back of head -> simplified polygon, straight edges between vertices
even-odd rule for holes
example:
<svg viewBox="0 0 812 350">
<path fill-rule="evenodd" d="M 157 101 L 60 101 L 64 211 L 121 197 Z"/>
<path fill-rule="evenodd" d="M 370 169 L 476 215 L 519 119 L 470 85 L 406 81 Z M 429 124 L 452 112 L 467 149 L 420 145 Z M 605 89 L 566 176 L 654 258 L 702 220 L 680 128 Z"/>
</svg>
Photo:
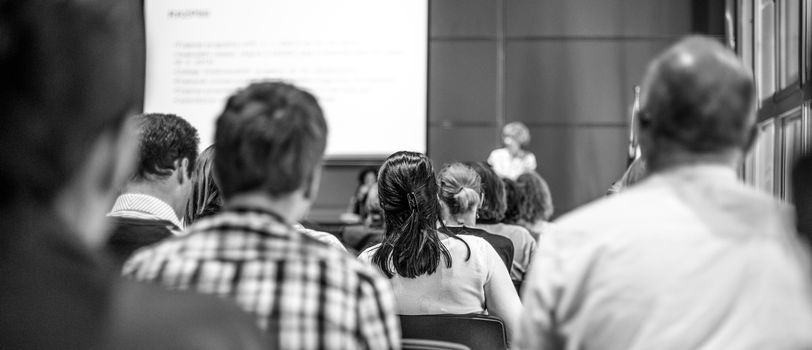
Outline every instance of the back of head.
<svg viewBox="0 0 812 350">
<path fill-rule="evenodd" d="M 264 82 L 252 84 L 231 96 L 217 122 L 215 137 L 217 152 L 215 159 L 215 173 L 225 200 L 237 194 L 260 190 L 272 197 L 283 196 L 307 187 L 313 179 L 325 151 L 327 134 L 327 126 L 321 108 L 313 95 L 293 85 L 281 82 Z"/>
<path fill-rule="evenodd" d="M 504 218 L 506 209 L 505 190 L 504 185 L 499 177 L 487 163 L 483 162 L 476 162 L 467 164 L 478 173 L 481 179 L 482 187 L 482 191 L 484 195 L 484 200 L 482 205 L 478 211 L 479 217 L 478 221 L 484 223 L 500 223 Z"/>
<path fill-rule="evenodd" d="M 138 165 L 132 179 L 137 182 L 159 180 L 164 179 L 172 174 L 172 170 L 176 168 L 184 158 L 188 160 L 187 174 L 191 174 L 194 168 L 198 152 L 199 136 L 197 130 L 186 120 L 176 115 L 155 113 L 142 115 L 138 118 L 139 126 L 139 156 Z"/>
<path fill-rule="evenodd" d="M 0 2 L 0 147 L 4 150 L 0 162 L 0 200 L 6 204 L 23 200 L 49 203 L 75 174 L 86 159 L 89 149 L 102 133 L 119 130 L 127 115 L 140 109 L 143 96 L 144 46 L 140 2 L 109 0 L 71 1 L 19 0 Z"/>
<path fill-rule="evenodd" d="M 691 36 L 680 41 L 660 55 L 649 65 L 642 89 L 641 130 L 650 137 L 650 145 L 641 145 L 650 163 L 657 163 L 660 155 L 677 150 L 698 154 L 713 154 L 746 147 L 752 138 L 755 121 L 754 109 L 755 105 L 754 87 L 751 73 L 732 51 L 716 40 L 699 36 Z"/>
<path fill-rule="evenodd" d="M 502 178 L 505 189 L 505 198 L 506 208 L 505 215 L 502 222 L 510 224 L 516 224 L 521 220 L 523 206 L 522 205 L 525 201 L 525 195 L 514 180 L 506 178 Z"/>
<path fill-rule="evenodd" d="M 476 208 L 480 201 L 481 185 L 481 181 L 479 175 L 471 168 L 461 163 L 452 163 L 443 167 L 438 176 L 440 188 L 440 198 L 448 209 L 451 215 L 458 215 L 466 213 Z"/>
<path fill-rule="evenodd" d="M 220 210 L 223 204 L 219 188 L 215 179 L 213 169 L 215 151 L 214 144 L 205 149 L 198 157 L 195 163 L 192 180 L 192 193 L 188 201 L 185 221 L 187 225 L 193 223 L 199 219 L 199 218 L 215 214 Z"/>
<path fill-rule="evenodd" d="M 520 122 L 512 122 L 505 125 L 502 132 L 503 138 L 508 137 L 513 139 L 521 146 L 526 148 L 529 143 L 531 138 L 529 130 L 526 125 Z"/>
<path fill-rule="evenodd" d="M 544 179 L 536 172 L 526 172 L 518 177 L 516 181 L 520 189 L 524 195 L 522 204 L 520 219 L 526 222 L 531 223 L 535 222 L 539 220 L 548 221 L 553 214 L 554 210 L 551 193 L 548 185 Z"/>
<path fill-rule="evenodd" d="M 430 160 L 424 154 L 402 151 L 390 155 L 385 161 L 381 168 L 378 179 L 378 192 L 380 204 L 384 214 L 385 226 L 384 241 L 373 255 L 372 261 L 390 278 L 393 274 L 389 266 L 393 266 L 398 275 L 410 278 L 433 273 L 439 265 L 442 258 L 446 258 L 447 266 L 451 265 L 451 258 L 446 248 L 440 241 L 435 228 L 439 218 L 438 187 Z"/>
</svg>

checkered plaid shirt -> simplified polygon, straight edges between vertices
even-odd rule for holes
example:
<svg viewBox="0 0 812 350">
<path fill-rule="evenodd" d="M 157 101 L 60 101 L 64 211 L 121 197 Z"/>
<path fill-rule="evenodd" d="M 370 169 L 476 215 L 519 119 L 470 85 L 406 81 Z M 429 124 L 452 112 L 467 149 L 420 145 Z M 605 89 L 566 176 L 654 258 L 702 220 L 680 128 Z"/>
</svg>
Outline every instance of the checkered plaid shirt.
<svg viewBox="0 0 812 350">
<path fill-rule="evenodd" d="M 298 232 L 273 213 L 250 209 L 233 209 L 199 221 L 190 228 L 188 235 L 174 238 L 138 251 L 124 266 L 124 275 L 138 280 L 159 283 L 171 289 L 191 290 L 232 299 L 241 307 L 255 316 L 259 326 L 266 330 L 275 346 L 280 349 L 396 349 L 400 347 L 400 331 L 397 319 L 393 294 L 389 282 L 371 267 L 342 251 L 326 245 Z"/>
</svg>

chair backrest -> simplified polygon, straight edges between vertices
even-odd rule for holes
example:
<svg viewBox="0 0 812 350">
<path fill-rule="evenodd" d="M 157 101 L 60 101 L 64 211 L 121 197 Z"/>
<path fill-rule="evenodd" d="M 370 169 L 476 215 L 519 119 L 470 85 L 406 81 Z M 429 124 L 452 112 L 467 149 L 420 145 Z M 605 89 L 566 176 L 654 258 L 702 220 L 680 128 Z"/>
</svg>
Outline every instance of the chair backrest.
<svg viewBox="0 0 812 350">
<path fill-rule="evenodd" d="M 470 350 L 469 347 L 461 344 L 442 341 L 422 339 L 402 339 L 401 346 L 402 344 L 402 350 Z"/>
<path fill-rule="evenodd" d="M 425 339 L 452 342 L 466 345 L 472 350 L 492 350 L 507 349 L 506 333 L 503 321 L 496 317 L 477 314 L 454 315 L 448 314 L 440 314 L 438 315 L 400 315 L 403 338 Z"/>
</svg>

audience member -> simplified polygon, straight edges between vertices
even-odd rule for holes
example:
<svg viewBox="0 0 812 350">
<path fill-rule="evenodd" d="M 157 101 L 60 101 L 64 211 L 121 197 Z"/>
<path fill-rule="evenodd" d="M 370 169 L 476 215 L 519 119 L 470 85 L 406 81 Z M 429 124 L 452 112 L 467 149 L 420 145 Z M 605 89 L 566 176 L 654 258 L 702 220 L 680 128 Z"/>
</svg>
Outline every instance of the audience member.
<svg viewBox="0 0 812 350">
<path fill-rule="evenodd" d="M 400 347 L 399 330 L 391 286 L 373 268 L 296 230 L 292 225 L 305 216 L 316 195 L 321 172 L 321 162 L 326 146 L 327 126 L 317 99 L 309 93 L 286 83 L 266 82 L 253 84 L 231 96 L 217 121 L 215 171 L 225 203 L 224 211 L 200 220 L 189 229 L 189 234 L 140 250 L 124 267 L 124 274 L 138 280 L 155 282 L 174 289 L 188 289 L 232 299 L 245 310 L 253 314 L 259 326 L 267 331 L 276 349 L 387 349 Z"/>
<path fill-rule="evenodd" d="M 482 162 L 469 164 L 481 178 L 484 201 L 477 211 L 478 218 L 476 227 L 493 234 L 499 235 L 510 239 L 514 247 L 514 257 L 510 271 L 512 280 L 517 287 L 521 284 L 535 250 L 536 242 L 528 230 L 520 226 L 505 224 L 501 222 L 504 218 L 506 208 L 505 191 L 503 182 L 487 164 Z"/>
<path fill-rule="evenodd" d="M 0 144 L 5 151 L 0 160 L 0 212 L 0 349 L 267 349 L 258 330 L 244 313 L 214 298 L 168 292 L 158 288 L 121 280 L 117 272 L 109 269 L 101 251 L 107 235 L 105 213 L 110 207 L 119 187 L 124 184 L 135 162 L 137 145 L 134 121 L 128 117 L 141 106 L 144 56 L 140 2 L 111 0 L 57 1 L 28 0 L 0 2 Z"/>
<path fill-rule="evenodd" d="M 201 218 L 213 215 L 221 211 L 223 202 L 217 182 L 214 176 L 214 145 L 211 145 L 198 155 L 194 168 L 192 180 L 192 191 L 187 203 L 184 224 L 188 226 L 192 224 Z"/>
<path fill-rule="evenodd" d="M 358 220 L 362 221 L 365 220 L 367 215 L 365 203 L 370 189 L 375 186 L 377 179 L 377 168 L 368 167 L 361 171 L 358 176 L 358 185 L 351 198 L 348 210 L 348 212 L 357 216 Z"/>
<path fill-rule="evenodd" d="M 377 183 L 370 188 L 366 198 L 365 205 L 367 214 L 367 218 L 360 224 L 345 226 L 342 233 L 343 243 L 356 255 L 369 247 L 382 242 L 384 233 L 384 223 L 379 200 Z"/>
<path fill-rule="evenodd" d="M 504 217 L 502 220 L 503 223 L 508 224 L 519 225 L 521 213 L 522 205 L 525 196 L 519 188 L 516 181 L 506 178 L 501 178 L 505 189 L 505 198 L 506 208 Z"/>
<path fill-rule="evenodd" d="M 192 186 L 192 173 L 197 155 L 199 139 L 196 129 L 185 120 L 175 115 L 167 114 L 146 114 L 138 117 L 139 131 L 139 152 L 136 170 L 124 188 L 123 193 L 116 200 L 108 216 L 114 228 L 107 244 L 107 249 L 120 267 L 135 250 L 181 233 L 182 225 L 179 218 L 184 217 Z"/>
<path fill-rule="evenodd" d="M 800 158 L 795 165 L 792 171 L 792 194 L 795 207 L 795 217 L 796 227 L 799 234 L 805 245 L 812 250 L 812 153 L 808 153 Z"/>
<path fill-rule="evenodd" d="M 482 195 L 480 177 L 472 168 L 460 163 L 452 163 L 444 167 L 438 175 L 440 201 L 442 212 L 442 219 L 446 229 L 454 235 L 466 234 L 483 238 L 492 245 L 509 270 L 512 265 L 514 250 L 512 242 L 506 237 L 495 235 L 483 230 L 475 228 L 477 211 L 483 200 Z"/>
<path fill-rule="evenodd" d="M 517 294 L 510 286 L 510 278 L 507 270 L 492 246 L 481 238 L 468 235 L 455 235 L 436 230 L 440 212 L 438 197 L 438 187 L 431 163 L 425 155 L 412 152 L 397 152 L 386 159 L 379 174 L 378 184 L 380 200 L 386 223 L 385 241 L 362 252 L 359 258 L 373 263 L 389 278 L 394 288 L 399 313 L 408 315 L 421 314 L 447 314 L 487 313 L 501 318 L 505 323 L 509 336 L 513 334 L 521 307 Z"/>
<path fill-rule="evenodd" d="M 512 122 L 504 126 L 502 133 L 504 148 L 500 148 L 492 151 L 488 158 L 488 162 L 499 176 L 508 178 L 514 180 L 521 174 L 528 171 L 534 171 L 537 166 L 536 159 L 533 153 L 527 150 L 526 148 L 530 141 L 530 133 L 528 128 L 521 122 Z"/>
<path fill-rule="evenodd" d="M 538 242 L 539 237 L 551 230 L 551 224 L 549 221 L 554 212 L 554 207 L 551 192 L 547 183 L 537 172 L 528 172 L 519 176 L 517 182 L 519 189 L 523 194 L 520 212 L 519 224 L 529 230 L 529 231 Z"/>
<path fill-rule="evenodd" d="M 202 152 L 197 159 L 193 176 L 193 189 L 192 194 L 187 205 L 187 217 L 186 221 L 187 225 L 192 223 L 203 217 L 211 216 L 218 213 L 222 210 L 222 198 L 220 194 L 220 190 L 214 175 L 214 146 L 212 145 Z M 301 224 L 296 224 L 292 226 L 298 231 L 312 237 L 317 240 L 342 250 L 346 250 L 338 238 L 329 233 L 311 229 L 305 227 Z"/>
<path fill-rule="evenodd" d="M 680 41 L 653 60 L 647 69 L 642 90 L 641 145 L 650 173 L 647 178 L 629 190 L 577 210 L 558 220 L 555 233 L 542 237 L 541 248 L 525 284 L 523 299 L 526 304 L 519 349 L 761 349 L 812 349 L 812 287 L 805 258 L 783 203 L 738 181 L 736 170 L 756 134 L 755 97 L 751 73 L 735 54 L 715 39 L 693 36 Z"/>
</svg>

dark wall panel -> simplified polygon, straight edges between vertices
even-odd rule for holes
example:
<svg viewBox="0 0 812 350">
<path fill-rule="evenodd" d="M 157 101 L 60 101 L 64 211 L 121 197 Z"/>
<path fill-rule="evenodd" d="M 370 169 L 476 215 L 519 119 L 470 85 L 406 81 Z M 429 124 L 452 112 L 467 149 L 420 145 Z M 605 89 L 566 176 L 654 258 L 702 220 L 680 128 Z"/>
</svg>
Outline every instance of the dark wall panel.
<svg viewBox="0 0 812 350">
<path fill-rule="evenodd" d="M 439 41 L 430 43 L 429 94 L 429 119 L 431 123 L 456 122 L 493 122 L 496 111 L 496 46 L 495 42 L 479 41 Z"/>
<path fill-rule="evenodd" d="M 493 0 L 435 0 L 430 2 L 430 36 L 435 37 L 449 37 L 494 36 L 496 33 L 496 24 L 497 2 Z"/>
<path fill-rule="evenodd" d="M 517 120 L 529 123 L 582 124 L 622 124 L 627 122 L 629 107 L 633 99 L 632 87 L 641 80 L 647 62 L 669 43 L 664 40 L 638 41 L 608 40 L 595 41 L 583 40 L 566 40 L 562 41 L 531 41 L 509 42 L 506 47 L 506 120 Z"/>
<path fill-rule="evenodd" d="M 556 211 L 556 217 L 604 195 L 612 182 L 621 176 L 625 168 L 626 127 L 530 127 L 533 138 L 530 149 L 536 154 L 539 172 L 547 181 L 550 186 Z"/>
<path fill-rule="evenodd" d="M 459 126 L 447 128 L 445 127 L 432 127 L 429 129 L 430 149 L 429 155 L 433 162 L 438 167 L 445 163 L 455 161 L 475 161 L 486 160 L 491 150 L 499 146 L 499 131 L 496 125 L 490 126 Z"/>
<path fill-rule="evenodd" d="M 506 26 L 506 36 L 513 36 L 596 37 L 629 36 L 675 36 L 689 32 L 691 25 L 691 0 L 510 0 L 505 2 Z"/>
</svg>

